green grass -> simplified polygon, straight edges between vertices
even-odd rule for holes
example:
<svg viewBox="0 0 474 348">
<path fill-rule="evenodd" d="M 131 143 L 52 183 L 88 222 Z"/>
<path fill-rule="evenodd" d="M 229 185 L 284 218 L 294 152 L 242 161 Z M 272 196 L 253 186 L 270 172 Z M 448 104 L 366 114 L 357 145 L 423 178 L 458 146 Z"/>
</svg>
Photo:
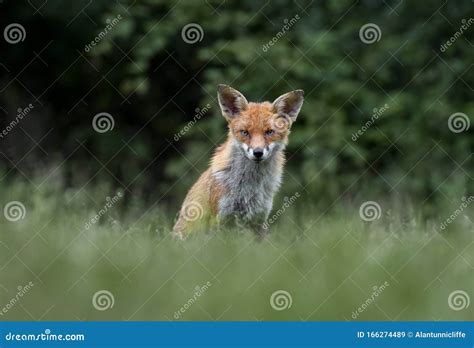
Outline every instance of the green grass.
<svg viewBox="0 0 474 348">
<path fill-rule="evenodd" d="M 364 311 L 357 316 L 357 320 L 474 320 L 472 305 L 466 309 L 454 312 L 448 305 L 448 295 L 455 290 L 465 290 L 474 301 L 474 249 L 472 224 L 465 223 L 466 217 L 458 216 L 458 223 L 441 232 L 437 226 L 448 212 L 431 221 L 421 221 L 414 212 L 396 215 L 384 203 L 382 216 L 376 222 L 365 222 L 360 219 L 357 206 L 349 206 L 336 212 L 324 214 L 322 209 L 308 208 L 309 202 L 298 201 L 271 226 L 272 234 L 263 242 L 257 243 L 251 234 L 228 231 L 213 235 L 202 234 L 183 242 L 171 240 L 169 232 L 175 217 L 158 205 L 145 206 L 130 194 L 124 197 L 87 231 L 84 224 L 105 204 L 105 197 L 115 195 L 107 186 L 92 189 L 63 191 L 56 187 L 42 186 L 37 192 L 32 185 L 17 183 L 0 186 L 1 208 L 11 200 L 21 201 L 26 207 L 26 217 L 18 222 L 9 222 L 0 214 L 0 308 L 6 305 L 18 292 L 17 287 L 33 282 L 34 286 L 11 308 L 0 316 L 0 320 L 175 320 L 174 315 L 193 296 L 196 286 L 210 282 L 211 286 L 181 315 L 180 320 L 352 320 L 352 314 L 371 296 L 374 286 L 389 284 Z M 114 306 L 106 311 L 97 311 L 92 304 L 93 295 L 104 288 L 114 295 Z M 279 289 L 291 293 L 292 307 L 281 311 L 274 310 L 270 304 L 270 296 Z"/>
</svg>

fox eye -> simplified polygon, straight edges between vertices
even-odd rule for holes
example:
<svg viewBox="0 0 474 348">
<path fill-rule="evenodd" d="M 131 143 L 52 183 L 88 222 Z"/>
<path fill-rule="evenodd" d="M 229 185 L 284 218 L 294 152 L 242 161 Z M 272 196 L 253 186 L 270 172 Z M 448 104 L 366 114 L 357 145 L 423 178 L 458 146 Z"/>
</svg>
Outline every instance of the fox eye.
<svg viewBox="0 0 474 348">
<path fill-rule="evenodd" d="M 274 130 L 270 129 L 266 131 L 265 130 L 265 135 L 270 136 L 274 134 L 276 132 Z"/>
<path fill-rule="evenodd" d="M 242 136 L 248 137 L 249 136 L 249 132 L 245 130 L 241 130 L 240 132 Z"/>
</svg>

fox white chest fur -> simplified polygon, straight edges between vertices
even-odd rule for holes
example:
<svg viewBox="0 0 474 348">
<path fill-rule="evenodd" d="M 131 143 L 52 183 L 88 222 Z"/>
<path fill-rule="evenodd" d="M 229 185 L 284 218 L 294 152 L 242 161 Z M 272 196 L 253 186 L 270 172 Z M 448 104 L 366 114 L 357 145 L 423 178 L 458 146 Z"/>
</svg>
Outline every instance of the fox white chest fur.
<svg viewBox="0 0 474 348">
<path fill-rule="evenodd" d="M 257 218 L 261 220 L 265 220 L 272 209 L 273 198 L 281 183 L 282 171 L 281 164 L 279 166 L 277 157 L 282 155 L 283 144 L 278 144 L 278 148 L 273 149 L 271 156 L 265 162 L 256 162 L 248 159 L 245 155 L 244 151 L 236 141 L 232 145 L 231 158 L 229 167 L 213 174 L 217 182 L 225 188 L 226 194 L 219 199 L 218 206 L 218 217 L 223 218 L 234 216 L 245 221 L 251 221 Z"/>
</svg>

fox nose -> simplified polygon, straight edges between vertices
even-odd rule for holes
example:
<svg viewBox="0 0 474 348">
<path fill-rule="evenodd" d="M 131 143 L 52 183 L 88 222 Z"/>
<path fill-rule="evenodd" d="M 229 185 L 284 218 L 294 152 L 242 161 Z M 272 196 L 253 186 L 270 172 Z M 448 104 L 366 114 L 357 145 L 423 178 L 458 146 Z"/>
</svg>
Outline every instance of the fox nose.
<svg viewBox="0 0 474 348">
<path fill-rule="evenodd" d="M 253 150 L 253 154 L 255 157 L 255 158 L 259 159 L 263 156 L 264 152 L 262 148 L 256 148 L 254 149 Z"/>
</svg>

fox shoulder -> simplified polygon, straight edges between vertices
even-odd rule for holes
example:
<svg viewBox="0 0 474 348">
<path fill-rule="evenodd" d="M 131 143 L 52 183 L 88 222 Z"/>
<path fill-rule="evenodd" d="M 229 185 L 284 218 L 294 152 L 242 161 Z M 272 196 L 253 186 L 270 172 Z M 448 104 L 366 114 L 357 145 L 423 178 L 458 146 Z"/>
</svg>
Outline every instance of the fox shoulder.
<svg viewBox="0 0 474 348">
<path fill-rule="evenodd" d="M 211 169 L 213 173 L 221 171 L 225 169 L 229 166 L 229 164 L 231 157 L 231 147 L 232 135 L 226 142 L 217 147 L 211 160 Z"/>
</svg>

